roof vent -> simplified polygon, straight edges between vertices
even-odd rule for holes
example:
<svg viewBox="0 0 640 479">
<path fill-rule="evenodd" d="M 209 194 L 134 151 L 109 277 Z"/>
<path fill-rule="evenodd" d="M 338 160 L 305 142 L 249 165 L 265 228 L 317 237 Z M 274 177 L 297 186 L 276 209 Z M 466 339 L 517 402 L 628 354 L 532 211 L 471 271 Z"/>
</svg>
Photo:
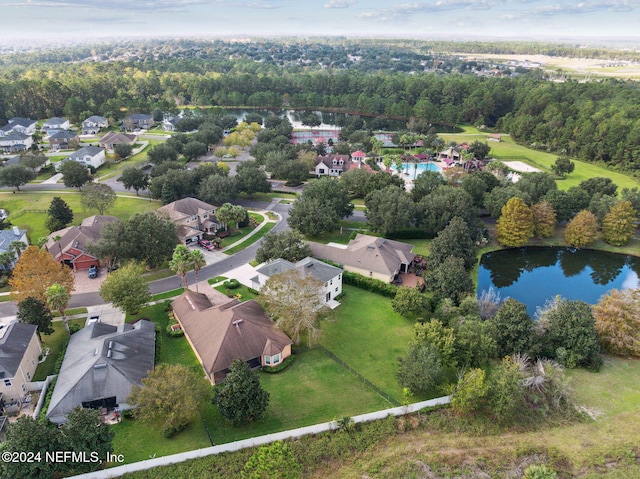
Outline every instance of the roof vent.
<svg viewBox="0 0 640 479">
<path fill-rule="evenodd" d="M 240 320 L 236 320 L 232 322 L 233 325 L 239 328 L 239 324 L 243 322 L 243 319 L 238 319 Z"/>
<path fill-rule="evenodd" d="M 100 364 L 96 364 L 92 367 L 95 369 L 102 369 L 107 368 L 107 364 L 105 363 L 98 363 Z"/>
<path fill-rule="evenodd" d="M 19 237 L 21 234 L 20 235 L 20 230 L 17 226 L 13 226 L 13 231 L 14 235 Z"/>
<path fill-rule="evenodd" d="M 112 354 L 112 350 L 110 348 L 107 353 L 107 358 L 111 358 Z"/>
</svg>

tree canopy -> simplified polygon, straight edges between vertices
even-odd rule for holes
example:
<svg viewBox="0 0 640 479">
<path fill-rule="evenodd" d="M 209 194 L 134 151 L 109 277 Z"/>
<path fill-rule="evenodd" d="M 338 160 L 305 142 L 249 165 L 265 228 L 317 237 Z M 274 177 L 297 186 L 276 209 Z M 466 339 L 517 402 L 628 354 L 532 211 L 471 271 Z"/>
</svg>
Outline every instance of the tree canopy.
<svg viewBox="0 0 640 479">
<path fill-rule="evenodd" d="M 256 262 L 261 263 L 281 258 L 294 263 L 308 256 L 311 256 L 311 250 L 309 246 L 298 232 L 294 230 L 286 230 L 281 232 L 269 231 L 263 238 L 263 240 L 256 252 Z"/>
<path fill-rule="evenodd" d="M 534 231 L 534 218 L 531 210 L 522 199 L 515 197 L 508 200 L 502 209 L 501 216 L 498 218 L 496 227 L 497 239 L 501 245 L 519 247 L 523 246 L 533 237 Z"/>
<path fill-rule="evenodd" d="M 85 187 L 81 195 L 81 204 L 85 210 L 95 210 L 99 215 L 103 215 L 115 205 L 117 198 L 116 194 L 110 186 L 104 183 L 96 183 L 92 182 Z"/>
<path fill-rule="evenodd" d="M 0 185 L 5 186 L 12 186 L 18 191 L 20 191 L 20 187 L 24 185 L 35 178 L 35 173 L 26 166 L 18 164 L 19 165 L 8 165 L 0 168 Z"/>
<path fill-rule="evenodd" d="M 46 290 L 52 285 L 57 283 L 63 286 L 70 292 L 75 289 L 73 275 L 70 268 L 57 262 L 49 252 L 34 246 L 29 246 L 24 251 L 17 262 L 9 282 L 11 289 L 11 298 L 18 302 L 31 297 L 46 302 Z"/>
<path fill-rule="evenodd" d="M 100 294 L 105 301 L 112 303 L 116 307 L 128 314 L 134 314 L 138 312 L 141 307 L 151 299 L 148 283 L 140 277 L 146 269 L 141 264 L 132 262 L 121 267 L 117 270 L 110 273 L 100 286 Z"/>
<path fill-rule="evenodd" d="M 63 175 L 63 182 L 66 187 L 72 188 L 76 188 L 80 189 L 91 180 L 91 176 L 87 167 L 75 161 L 66 161 L 60 167 L 60 171 Z"/>
<path fill-rule="evenodd" d="M 27 297 L 18 304 L 17 318 L 21 321 L 28 324 L 36 325 L 37 329 L 38 335 L 44 334 L 49 335 L 54 332 L 52 325 L 53 318 L 51 312 L 47 306 L 43 301 L 32 297 Z"/>
</svg>

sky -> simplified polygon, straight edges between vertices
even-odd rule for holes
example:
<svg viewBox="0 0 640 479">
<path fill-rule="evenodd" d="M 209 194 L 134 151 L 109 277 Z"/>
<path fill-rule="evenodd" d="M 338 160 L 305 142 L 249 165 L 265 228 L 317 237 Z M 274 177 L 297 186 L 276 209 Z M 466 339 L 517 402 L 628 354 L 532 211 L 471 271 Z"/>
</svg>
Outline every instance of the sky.
<svg viewBox="0 0 640 479">
<path fill-rule="evenodd" d="M 19 38 L 42 38 L 52 43 L 63 37 L 80 37 L 87 40 L 117 36 L 273 36 L 321 36 L 392 37 L 432 39 L 466 39 L 476 37 L 514 39 L 554 39 L 583 37 L 632 38 L 640 39 L 640 0 L 433 0 L 409 2 L 383 0 L 0 0 L 0 43 Z"/>
</svg>

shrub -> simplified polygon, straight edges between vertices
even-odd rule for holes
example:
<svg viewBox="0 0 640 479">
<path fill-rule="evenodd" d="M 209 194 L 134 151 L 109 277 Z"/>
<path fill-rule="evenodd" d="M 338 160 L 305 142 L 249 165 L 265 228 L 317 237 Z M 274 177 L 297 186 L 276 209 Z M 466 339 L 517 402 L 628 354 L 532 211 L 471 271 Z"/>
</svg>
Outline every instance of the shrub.
<svg viewBox="0 0 640 479">
<path fill-rule="evenodd" d="M 235 279 L 232 279 L 225 281 L 223 284 L 224 287 L 228 289 L 237 289 L 240 285 L 239 281 Z"/>
<path fill-rule="evenodd" d="M 394 285 L 376 279 L 363 276 L 359 274 L 346 271 L 343 272 L 343 282 L 350 285 L 391 298 L 395 297 L 397 289 Z"/>
<path fill-rule="evenodd" d="M 184 335 L 184 331 L 181 327 L 175 328 L 173 327 L 179 323 L 175 323 L 170 323 L 166 328 L 166 332 L 172 337 L 180 337 Z"/>
<path fill-rule="evenodd" d="M 296 360 L 294 356 L 289 356 L 276 366 L 272 367 L 265 367 L 261 369 L 261 371 L 270 374 L 274 374 L 279 372 L 285 369 Z"/>
<path fill-rule="evenodd" d="M 248 291 L 253 294 L 258 295 L 259 295 L 259 291 L 256 290 L 252 288 L 247 288 Z"/>
</svg>

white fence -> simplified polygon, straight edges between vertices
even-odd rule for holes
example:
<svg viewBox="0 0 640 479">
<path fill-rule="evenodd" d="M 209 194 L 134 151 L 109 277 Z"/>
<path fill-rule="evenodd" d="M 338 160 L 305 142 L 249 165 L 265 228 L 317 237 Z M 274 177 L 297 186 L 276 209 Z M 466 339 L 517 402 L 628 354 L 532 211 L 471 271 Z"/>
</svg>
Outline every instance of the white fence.
<svg viewBox="0 0 640 479">
<path fill-rule="evenodd" d="M 231 452 L 310 434 L 316 434 L 338 428 L 337 422 L 333 421 L 247 439 L 162 457 L 119 466 L 90 473 L 74 476 L 73 479 L 101 479 L 116 478 L 128 473 L 159 467 L 226 452 Z M 426 401 L 365 414 L 353 417 L 353 422 L 360 423 L 383 419 L 390 415 L 399 416 L 419 411 L 425 408 L 449 404 L 450 396 L 445 396 Z"/>
</svg>

